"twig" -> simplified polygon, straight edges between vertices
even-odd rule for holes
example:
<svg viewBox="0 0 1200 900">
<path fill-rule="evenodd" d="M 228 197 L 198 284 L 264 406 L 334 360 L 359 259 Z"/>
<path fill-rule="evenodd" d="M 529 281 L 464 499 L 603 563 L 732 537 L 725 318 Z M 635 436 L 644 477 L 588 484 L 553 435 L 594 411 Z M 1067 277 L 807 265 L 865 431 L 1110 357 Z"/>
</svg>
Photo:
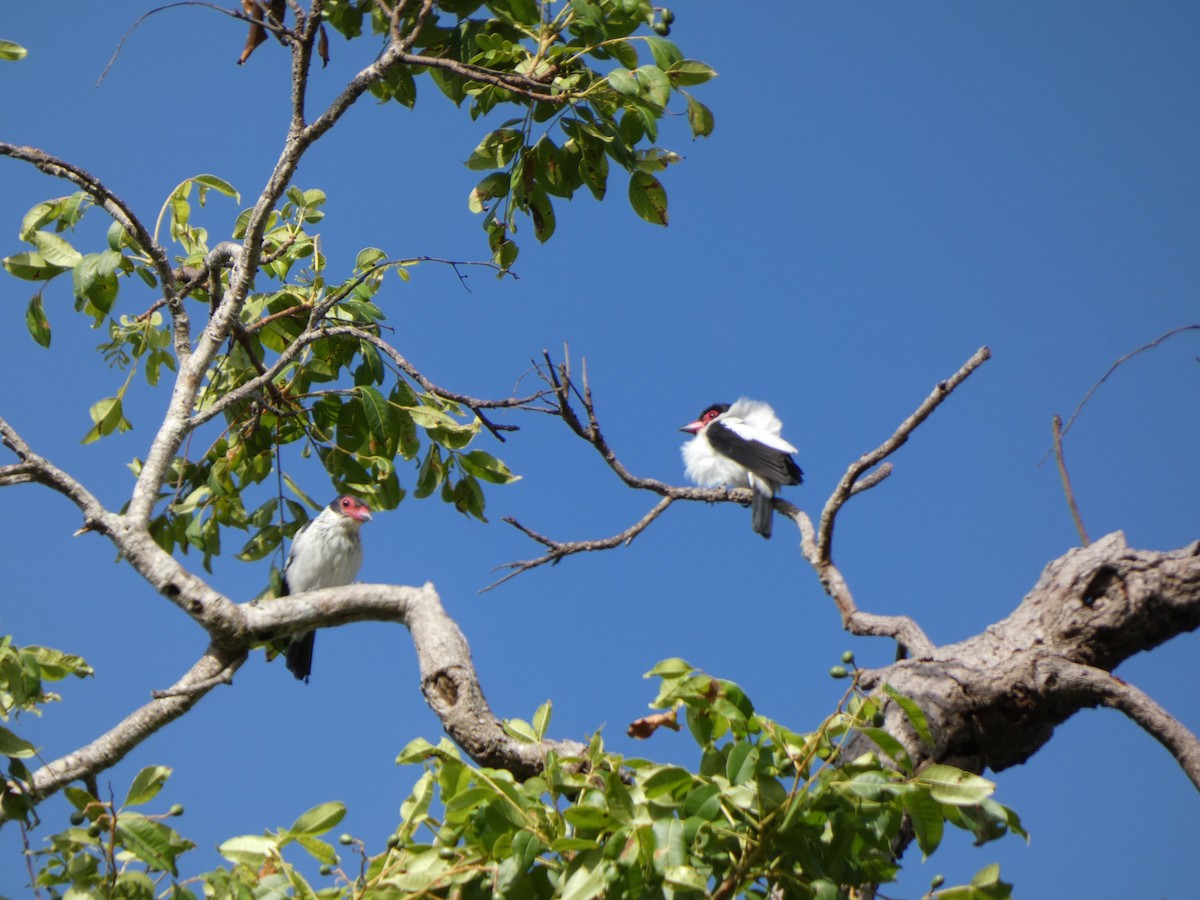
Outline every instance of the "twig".
<svg viewBox="0 0 1200 900">
<path fill-rule="evenodd" d="M 982 347 L 950 378 L 937 384 L 931 393 L 885 442 L 850 465 L 827 502 L 822 512 L 816 539 L 816 545 L 820 560 L 830 560 L 835 519 L 843 504 L 856 493 L 854 486 L 865 472 L 877 465 L 905 444 L 911 434 L 949 395 L 953 390 L 990 357 L 990 349 Z M 869 485 L 877 484 L 882 476 Z"/>
<path fill-rule="evenodd" d="M 1138 354 L 1156 347 L 1171 337 L 1183 332 L 1193 330 L 1200 330 L 1200 324 L 1190 324 L 1175 328 L 1161 335 L 1152 341 L 1132 351 L 1117 359 L 1097 382 L 1089 389 L 1070 416 L 1061 431 L 1063 438 L 1069 432 L 1079 414 L 1099 387 L 1123 364 Z M 1053 450 L 1049 449 L 1039 464 L 1043 463 Z"/>
<path fill-rule="evenodd" d="M 223 7 L 216 4 L 199 0 L 182 0 L 150 10 L 142 15 L 129 27 L 120 40 L 112 56 L 95 83 L 98 88 L 115 63 L 126 41 L 135 29 L 140 26 L 144 20 L 157 13 L 181 6 L 197 6 L 204 7 L 243 21 L 256 24 L 252 18 L 239 11 Z M 287 33 L 287 29 L 273 25 L 266 21 L 256 23 L 269 30 L 279 33 Z"/>
<path fill-rule="evenodd" d="M 564 557 L 577 553 L 610 549 L 628 544 L 641 533 L 675 501 L 675 497 L 665 496 L 640 520 L 618 534 L 602 539 L 568 542 L 556 541 L 531 530 L 512 517 L 504 517 L 503 521 L 513 526 L 532 539 L 549 548 L 549 552 L 536 559 L 510 562 L 495 567 L 493 571 L 504 569 L 512 570 L 501 578 L 481 589 L 480 593 L 487 592 L 521 573 L 548 563 L 556 563 Z"/>
<path fill-rule="evenodd" d="M 815 537 L 814 527 L 806 513 L 787 502 L 776 498 L 775 507 L 795 522 L 801 534 L 801 552 L 816 572 L 822 585 L 837 607 L 845 629 L 854 635 L 887 637 L 897 641 L 897 659 L 907 656 L 922 658 L 930 657 L 936 648 L 916 622 L 908 616 L 889 616 L 869 613 L 859 610 L 841 570 L 830 560 L 821 556 Z M 882 468 L 867 477 L 882 480 L 879 474 Z"/>
<path fill-rule="evenodd" d="M 1065 462 L 1062 446 L 1061 416 L 1055 415 L 1052 420 L 1052 430 L 1054 451 L 1067 503 L 1083 546 L 1088 546 L 1091 542 L 1085 529 L 1076 501 Z"/>
</svg>

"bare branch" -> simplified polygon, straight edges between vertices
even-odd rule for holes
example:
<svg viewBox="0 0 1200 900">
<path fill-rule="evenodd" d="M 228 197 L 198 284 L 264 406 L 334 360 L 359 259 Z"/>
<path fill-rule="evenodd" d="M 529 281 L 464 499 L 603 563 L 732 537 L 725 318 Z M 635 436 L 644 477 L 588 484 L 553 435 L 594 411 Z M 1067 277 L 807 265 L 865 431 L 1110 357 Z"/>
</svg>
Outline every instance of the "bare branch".
<svg viewBox="0 0 1200 900">
<path fill-rule="evenodd" d="M 1105 670 L 1082 664 L 1064 662 L 1062 666 L 1055 667 L 1055 679 L 1064 679 L 1063 687 L 1073 686 L 1090 697 L 1096 705 L 1107 706 L 1121 711 L 1162 744 L 1175 758 L 1196 787 L 1200 791 L 1200 740 L 1143 691 Z"/>
<path fill-rule="evenodd" d="M 845 629 L 853 634 L 863 636 L 880 636 L 894 639 L 898 646 L 898 658 L 910 655 L 922 658 L 930 656 L 935 651 L 935 646 L 915 621 L 908 616 L 889 616 L 867 613 L 859 610 L 846 581 L 838 568 L 831 560 L 822 557 L 818 548 L 812 523 L 806 513 L 789 503 L 777 498 L 775 502 L 776 508 L 795 522 L 801 533 L 801 552 L 816 572 L 822 585 L 837 606 Z M 882 467 L 862 480 L 861 484 L 871 479 L 882 480 L 890 469 Z"/>
<path fill-rule="evenodd" d="M 1090 542 L 1079 511 L 1066 466 L 1062 445 L 1061 416 L 1055 415 L 1052 420 L 1052 428 L 1054 452 L 1065 496 L 1076 528 L 1083 546 L 1088 546 Z"/>
<path fill-rule="evenodd" d="M 216 683 L 214 676 L 227 671 L 236 671 L 245 660 L 245 654 L 228 656 L 211 647 L 171 689 L 136 710 L 107 732 L 88 744 L 39 768 L 31 775 L 30 788 L 35 801 L 40 802 L 74 781 L 86 779 L 118 763 L 131 751 L 157 731 L 184 714 Z M 196 685 L 208 683 L 208 688 L 196 690 Z M 8 819 L 0 810 L 0 825 Z"/>
<path fill-rule="evenodd" d="M 38 482 L 64 495 L 78 507 L 84 516 L 85 527 L 110 532 L 114 529 L 114 518 L 94 496 L 76 479 L 33 451 L 5 419 L 0 416 L 0 443 L 7 447 L 22 461 L 18 464 L 0 467 L 0 486 L 22 483 Z"/>
<path fill-rule="evenodd" d="M 1088 391 L 1072 413 L 1061 432 L 1063 438 L 1068 433 L 1083 408 L 1089 401 L 1098 388 L 1123 364 L 1135 356 L 1156 347 L 1168 339 L 1176 335 L 1187 331 L 1200 330 L 1200 324 L 1189 324 L 1170 330 L 1147 344 L 1143 345 L 1119 358 L 1113 363 L 1105 373 Z M 1047 451 L 1047 456 L 1053 451 Z"/>
<path fill-rule="evenodd" d="M 932 392 L 920 405 L 896 430 L 888 440 L 850 465 L 824 507 L 820 520 L 816 541 L 819 557 L 824 560 L 830 560 L 834 525 L 837 514 L 846 501 L 855 493 L 854 486 L 863 474 L 881 462 L 905 444 L 911 434 L 945 399 L 960 384 L 992 355 L 987 347 L 982 347 L 950 378 L 937 384 Z M 881 476 L 873 485 L 886 476 Z"/>
<path fill-rule="evenodd" d="M 576 553 L 610 549 L 630 543 L 669 507 L 676 498 L 666 495 L 638 522 L 621 532 L 608 538 L 570 542 L 559 542 L 532 531 L 510 516 L 502 520 L 515 527 L 531 538 L 550 549 L 547 553 L 536 559 L 505 563 L 493 570 L 512 569 L 506 575 L 482 589 L 481 594 L 524 572 L 548 563 L 557 563 L 560 559 Z"/>
</svg>

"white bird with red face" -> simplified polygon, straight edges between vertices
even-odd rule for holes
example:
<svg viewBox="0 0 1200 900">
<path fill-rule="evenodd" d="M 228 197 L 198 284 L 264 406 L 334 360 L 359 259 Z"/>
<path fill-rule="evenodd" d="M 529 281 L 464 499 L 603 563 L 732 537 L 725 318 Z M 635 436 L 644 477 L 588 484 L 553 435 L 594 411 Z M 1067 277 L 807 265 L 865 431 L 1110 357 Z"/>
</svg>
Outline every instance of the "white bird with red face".
<svg viewBox="0 0 1200 900">
<path fill-rule="evenodd" d="M 356 497 L 344 495 L 337 498 L 315 518 L 304 525 L 295 535 L 283 574 L 283 594 L 287 595 L 351 584 L 361 568 L 363 554 L 359 531 L 362 524 L 371 520 L 371 513 L 367 505 Z M 286 652 L 286 666 L 296 678 L 307 683 L 311 672 L 315 632 L 310 631 L 293 637 Z"/>
<path fill-rule="evenodd" d="M 733 404 L 717 403 L 706 408 L 695 421 L 679 429 L 695 436 L 682 446 L 686 475 L 701 487 L 748 487 L 752 489 L 752 529 L 768 539 L 772 532 L 773 497 L 781 485 L 802 484 L 803 472 L 790 456 L 798 450 L 780 436 L 782 425 L 771 407 L 763 402 L 740 398 Z"/>
</svg>

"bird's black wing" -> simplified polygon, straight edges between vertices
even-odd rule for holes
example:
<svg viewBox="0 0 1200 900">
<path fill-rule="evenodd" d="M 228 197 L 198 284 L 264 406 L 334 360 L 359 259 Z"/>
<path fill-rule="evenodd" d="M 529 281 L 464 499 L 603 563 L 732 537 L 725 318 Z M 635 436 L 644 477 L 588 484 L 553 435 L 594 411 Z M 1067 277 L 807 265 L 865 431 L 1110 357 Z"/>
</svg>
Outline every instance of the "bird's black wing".
<svg viewBox="0 0 1200 900">
<path fill-rule="evenodd" d="M 706 436 L 714 450 L 739 464 L 760 477 L 778 484 L 793 485 L 802 483 L 803 472 L 789 454 L 758 441 L 742 437 L 718 420 L 707 426 Z"/>
</svg>

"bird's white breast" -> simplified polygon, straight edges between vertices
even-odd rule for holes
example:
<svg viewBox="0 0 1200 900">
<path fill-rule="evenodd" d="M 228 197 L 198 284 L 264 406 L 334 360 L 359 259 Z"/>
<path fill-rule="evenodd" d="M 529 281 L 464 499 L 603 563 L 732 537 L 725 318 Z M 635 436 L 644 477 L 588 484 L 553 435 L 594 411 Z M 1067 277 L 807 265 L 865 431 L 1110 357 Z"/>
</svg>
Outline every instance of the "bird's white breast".
<svg viewBox="0 0 1200 900">
<path fill-rule="evenodd" d="M 353 582 L 361 567 L 363 556 L 358 531 L 358 523 L 339 515 L 328 519 L 323 513 L 298 533 L 294 540 L 286 568 L 288 587 L 293 594 L 317 589 L 347 585 Z"/>
<path fill-rule="evenodd" d="M 715 451 L 702 432 L 681 447 L 685 466 L 685 475 L 701 487 L 714 487 L 725 485 L 732 487 L 748 487 L 747 470 L 731 459 Z"/>
</svg>

